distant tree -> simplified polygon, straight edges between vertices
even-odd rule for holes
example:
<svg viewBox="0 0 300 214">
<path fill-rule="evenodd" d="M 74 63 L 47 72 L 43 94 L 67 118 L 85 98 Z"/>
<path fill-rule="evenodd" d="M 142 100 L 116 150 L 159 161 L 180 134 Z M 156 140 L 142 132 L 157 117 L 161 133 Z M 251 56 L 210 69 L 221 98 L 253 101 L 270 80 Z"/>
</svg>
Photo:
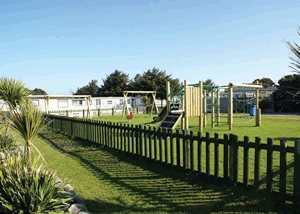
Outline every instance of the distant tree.
<svg viewBox="0 0 300 214">
<path fill-rule="evenodd" d="M 30 94 L 33 95 L 47 95 L 46 91 L 42 90 L 44 89 L 35 88 L 34 90 L 30 90 Z"/>
<path fill-rule="evenodd" d="M 99 81 L 95 80 L 91 80 L 91 82 L 89 82 L 89 84 L 80 88 L 77 88 L 76 93 L 75 91 L 74 95 L 87 95 L 96 96 L 97 94 L 97 90 L 99 89 L 99 85 L 98 87 L 97 82 Z"/>
<path fill-rule="evenodd" d="M 262 85 L 264 88 L 265 89 L 269 87 L 269 86 L 273 86 L 275 84 L 270 78 L 266 78 L 258 79 L 259 78 L 255 79 L 252 83 L 256 83 L 256 81 L 257 81 L 262 84 Z"/>
<path fill-rule="evenodd" d="M 300 105 L 298 105 L 300 102 L 300 75 L 298 74 L 295 74 L 291 75 L 287 75 L 282 78 L 278 81 L 278 85 L 275 86 L 279 89 L 273 93 L 275 100 L 276 105 L 280 107 L 280 111 L 300 111 Z"/>
<path fill-rule="evenodd" d="M 171 76 L 173 75 L 168 75 L 165 70 L 158 70 L 160 69 L 154 67 L 152 70 L 148 69 L 147 71 L 143 73 L 143 75 L 138 74 L 130 81 L 129 88 L 130 90 L 143 91 L 157 91 L 156 96 L 157 98 L 162 99 L 166 99 L 166 82 L 168 81 L 170 82 L 170 86 L 174 91 L 178 91 L 179 87 L 180 87 L 179 80 L 180 79 L 173 79 Z"/>
<path fill-rule="evenodd" d="M 126 90 L 127 90 L 127 86 L 129 82 L 129 75 L 121 71 L 115 70 L 114 72 L 109 75 L 107 75 L 106 79 L 101 79 L 103 80 L 103 84 L 97 91 L 97 95 L 100 96 L 123 96 L 123 91 Z"/>
<path fill-rule="evenodd" d="M 214 83 L 212 80 L 213 79 L 208 79 L 204 81 L 203 82 L 203 86 L 204 84 L 203 89 L 206 90 L 207 93 L 210 93 L 212 89 L 210 86 L 215 84 Z"/>
</svg>

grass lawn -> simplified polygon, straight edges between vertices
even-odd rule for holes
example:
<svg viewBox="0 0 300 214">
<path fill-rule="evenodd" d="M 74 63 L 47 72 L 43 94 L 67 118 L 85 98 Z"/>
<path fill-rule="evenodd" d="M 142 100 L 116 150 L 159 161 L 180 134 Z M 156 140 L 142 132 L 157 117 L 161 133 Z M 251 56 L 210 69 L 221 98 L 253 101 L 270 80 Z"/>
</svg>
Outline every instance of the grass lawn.
<svg viewBox="0 0 300 214">
<path fill-rule="evenodd" d="M 300 116 L 289 116 L 267 115 L 262 115 L 261 127 L 255 127 L 255 120 L 248 122 L 251 119 L 243 118 L 234 118 L 233 130 L 229 130 L 227 123 L 226 124 L 227 118 L 221 118 L 221 123 L 220 127 L 211 128 L 211 118 L 207 116 L 207 125 L 203 132 L 209 132 L 211 137 L 213 137 L 215 133 L 219 133 L 219 137 L 223 140 L 223 135 L 233 133 L 239 136 L 239 140 L 243 140 L 244 136 L 249 136 L 250 142 L 255 142 L 255 137 L 260 137 L 263 144 L 267 144 L 267 138 L 273 138 L 274 142 L 274 145 L 280 145 L 280 139 L 286 139 L 289 146 L 294 146 L 294 141 L 300 138 Z M 293 173 L 294 165 L 293 161 L 294 155 L 288 152 L 287 157 L 287 192 L 292 195 L 293 187 Z M 260 188 L 266 188 L 266 166 L 267 154 L 266 150 L 261 150 L 261 163 L 260 167 L 261 171 L 261 177 L 260 175 L 261 183 Z M 274 160 L 273 163 L 274 179 L 274 190 L 279 191 L 279 152 L 274 152 L 273 156 Z M 148 115 L 135 114 L 130 124 L 144 124 L 146 125 L 154 119 Z M 249 166 L 250 170 L 249 177 L 249 184 L 254 184 L 254 149 L 250 148 L 249 151 Z M 243 181 L 243 149 L 241 146 L 239 149 L 239 174 L 238 181 Z M 99 120 L 125 123 L 129 123 L 126 118 L 122 119 L 120 116 L 109 117 L 94 118 L 92 119 Z M 190 130 L 197 132 L 199 128 L 199 117 L 189 117 L 189 126 Z M 220 146 L 220 156 L 219 154 L 220 166 L 219 173 L 222 178 L 223 174 L 223 146 Z M 214 173 L 214 144 L 211 142 L 211 163 L 210 172 Z M 205 145 L 202 148 L 202 171 L 205 172 Z M 197 146 L 195 142 L 194 148 L 197 155 Z M 158 126 L 159 122 L 155 124 L 149 124 L 152 126 Z M 195 168 L 197 168 L 197 161 L 195 161 Z M 182 127 L 180 123 L 177 127 L 178 128 Z"/>
<path fill-rule="evenodd" d="M 72 185 L 79 196 L 83 198 L 88 208 L 91 213 L 200 213 L 241 213 L 266 212 L 274 209 L 273 204 L 266 198 L 264 194 L 257 194 L 245 191 L 237 187 L 212 185 L 199 181 L 192 183 L 185 180 L 185 176 L 172 170 L 162 168 L 144 161 L 133 159 L 129 159 L 122 153 L 84 141 L 72 139 L 68 136 L 55 131 L 45 131 L 34 142 L 45 158 L 50 168 L 57 170 L 60 178 L 65 179 Z M 22 139 L 18 138 L 19 142 L 23 143 Z"/>
<path fill-rule="evenodd" d="M 34 142 L 45 158 L 50 168 L 58 171 L 59 177 L 68 181 L 72 185 L 79 196 L 83 198 L 88 208 L 91 213 L 254 213 L 263 213 L 276 210 L 274 202 L 264 194 L 251 191 L 246 191 L 237 187 L 217 185 L 212 185 L 203 181 L 192 182 L 185 179 L 185 175 L 170 169 L 166 169 L 151 162 L 129 158 L 123 153 L 88 142 L 75 139 L 56 131 L 44 131 Z M 280 138 L 288 138 L 289 146 L 293 146 L 293 140 L 300 138 L 298 129 L 300 121 L 283 119 L 278 117 L 275 119 L 262 117 L 262 127 L 255 127 L 253 121 L 239 126 L 235 123 L 231 132 L 226 125 L 212 129 L 207 127 L 204 131 L 223 133 L 235 133 L 241 137 L 248 134 L 252 142 L 255 136 L 260 136 L 265 144 L 267 137 L 273 137 L 277 144 Z M 132 124 L 140 124 L 152 121 L 150 115 L 135 115 Z M 120 116 L 111 117 L 100 117 L 103 120 L 128 123 L 127 119 L 121 120 Z M 190 129 L 197 132 L 197 118 L 190 118 Z M 19 142 L 24 143 L 19 137 Z"/>
</svg>

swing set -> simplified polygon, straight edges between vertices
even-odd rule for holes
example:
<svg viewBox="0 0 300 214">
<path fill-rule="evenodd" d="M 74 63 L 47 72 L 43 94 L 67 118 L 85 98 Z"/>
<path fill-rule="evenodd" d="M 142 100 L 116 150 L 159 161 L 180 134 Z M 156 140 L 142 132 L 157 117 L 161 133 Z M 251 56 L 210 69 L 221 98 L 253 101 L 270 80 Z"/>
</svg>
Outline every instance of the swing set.
<svg viewBox="0 0 300 214">
<path fill-rule="evenodd" d="M 123 91 L 124 101 L 123 109 L 121 118 L 122 117 L 123 119 L 126 111 L 126 117 L 129 121 L 130 122 L 133 117 L 133 113 L 129 111 L 129 109 L 127 105 L 127 98 L 128 94 L 137 94 L 135 95 L 144 94 L 152 94 L 153 103 L 152 101 L 150 116 L 152 116 L 153 109 L 156 108 L 156 112 L 158 112 L 158 109 L 155 100 L 156 95 L 156 91 Z"/>
</svg>

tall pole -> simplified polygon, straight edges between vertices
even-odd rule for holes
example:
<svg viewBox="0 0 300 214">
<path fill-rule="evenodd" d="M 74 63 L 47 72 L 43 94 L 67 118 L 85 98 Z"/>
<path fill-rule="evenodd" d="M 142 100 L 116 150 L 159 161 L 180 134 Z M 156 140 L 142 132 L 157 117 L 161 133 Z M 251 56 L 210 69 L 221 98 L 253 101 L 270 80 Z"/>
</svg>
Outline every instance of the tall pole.
<svg viewBox="0 0 300 214">
<path fill-rule="evenodd" d="M 199 81 L 199 131 L 202 132 L 203 132 L 203 82 L 201 81 Z"/>
<path fill-rule="evenodd" d="M 126 91 L 123 92 L 124 100 L 123 107 L 122 116 L 123 119 L 125 112 L 125 108 L 127 108 L 127 96 L 128 92 Z"/>
<path fill-rule="evenodd" d="M 203 105 L 203 116 L 204 114 L 203 121 L 203 127 L 206 128 L 206 123 L 207 119 L 206 121 L 207 117 L 207 97 L 206 90 L 203 90 L 203 98 L 204 96 Z"/>
<path fill-rule="evenodd" d="M 228 114 L 229 118 L 229 130 L 232 130 L 233 120 L 233 87 L 232 83 L 229 83 L 229 116 Z"/>
<path fill-rule="evenodd" d="M 170 83 L 171 82 L 167 81 L 166 86 L 166 93 L 167 107 L 167 111 L 169 114 L 170 110 Z"/>
<path fill-rule="evenodd" d="M 212 88 L 211 93 L 211 128 L 214 128 L 214 123 L 215 115 L 214 114 L 215 108 L 214 103 L 215 105 L 214 98 L 214 88 Z"/>
<path fill-rule="evenodd" d="M 186 80 L 184 80 L 185 96 L 185 113 L 184 118 L 185 116 L 185 122 L 184 120 L 185 124 L 185 129 L 188 129 L 189 128 L 188 123 L 188 118 L 189 112 L 188 103 L 189 99 L 188 94 L 188 81 Z"/>
<path fill-rule="evenodd" d="M 220 89 L 218 86 L 217 91 L 217 125 L 219 128 L 220 124 Z"/>
</svg>

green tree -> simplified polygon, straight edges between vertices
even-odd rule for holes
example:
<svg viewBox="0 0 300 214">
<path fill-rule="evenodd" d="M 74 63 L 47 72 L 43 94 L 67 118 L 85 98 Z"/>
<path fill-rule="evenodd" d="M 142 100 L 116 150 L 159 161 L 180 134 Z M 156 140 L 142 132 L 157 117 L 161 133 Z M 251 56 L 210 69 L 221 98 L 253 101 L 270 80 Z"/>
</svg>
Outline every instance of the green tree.
<svg viewBox="0 0 300 214">
<path fill-rule="evenodd" d="M 89 84 L 80 88 L 77 88 L 77 91 L 73 94 L 76 95 L 87 95 L 96 96 L 97 94 L 98 89 L 99 91 L 99 86 L 97 84 L 98 81 L 96 80 L 91 80 L 91 82 L 89 82 Z"/>
<path fill-rule="evenodd" d="M 273 93 L 275 100 L 276 106 L 277 106 L 281 107 L 279 111 L 291 111 L 296 110 L 300 111 L 300 106 L 296 105 L 300 102 L 300 75 L 298 74 L 295 74 L 291 75 L 287 75 L 282 78 L 278 81 L 278 85 L 275 86 L 279 89 Z"/>
<path fill-rule="evenodd" d="M 264 88 L 265 89 L 269 87 L 269 86 L 273 86 L 275 84 L 270 78 L 266 78 L 258 79 L 259 78 L 255 79 L 252 83 L 256 83 L 256 81 L 257 81 L 262 84 L 262 85 Z"/>
<path fill-rule="evenodd" d="M 33 95 L 47 95 L 46 91 L 43 91 L 45 90 L 38 88 L 33 89 L 35 90 L 30 90 L 30 94 Z"/>
<path fill-rule="evenodd" d="M 212 79 L 208 79 L 204 81 L 203 82 L 203 86 L 204 84 L 203 89 L 206 90 L 207 93 L 210 93 L 212 89 L 210 86 L 214 85 L 214 81 L 213 83 Z"/>
<path fill-rule="evenodd" d="M 154 67 L 152 70 L 148 69 L 147 71 L 142 74 L 144 75 L 137 74 L 130 82 L 129 86 L 130 90 L 143 91 L 157 91 L 156 97 L 160 99 L 166 99 L 166 82 L 168 81 L 170 82 L 170 86 L 173 90 L 177 91 L 180 86 L 179 81 L 180 80 L 171 78 L 172 75 L 168 75 L 165 70 L 158 70 L 160 69 Z"/>
<path fill-rule="evenodd" d="M 129 75 L 121 71 L 115 70 L 114 72 L 109 75 L 107 75 L 106 79 L 101 79 L 103 80 L 103 84 L 97 91 L 97 95 L 100 96 L 123 96 L 123 91 L 126 90 L 129 82 Z"/>
</svg>

